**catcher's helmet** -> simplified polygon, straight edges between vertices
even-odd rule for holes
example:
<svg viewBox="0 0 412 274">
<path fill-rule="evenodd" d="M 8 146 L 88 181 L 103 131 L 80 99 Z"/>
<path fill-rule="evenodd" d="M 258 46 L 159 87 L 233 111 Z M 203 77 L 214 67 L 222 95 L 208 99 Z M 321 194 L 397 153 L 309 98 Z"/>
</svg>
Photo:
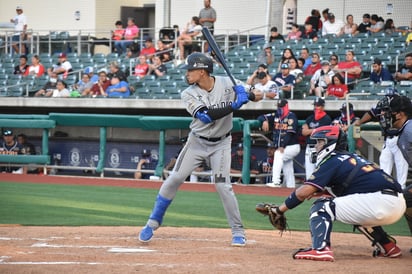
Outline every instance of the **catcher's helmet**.
<svg viewBox="0 0 412 274">
<path fill-rule="evenodd" d="M 319 127 L 313 130 L 310 138 L 317 140 L 324 140 L 325 142 L 324 146 L 312 156 L 312 162 L 318 164 L 335 150 L 347 150 L 347 139 L 346 135 L 340 127 L 331 125 L 329 126 L 325 126 Z"/>
<path fill-rule="evenodd" d="M 210 73 L 214 72 L 213 71 L 213 63 L 212 59 L 204 54 L 196 52 L 189 55 L 186 60 L 186 64 L 180 68 L 183 68 L 181 69 L 193 70 L 200 69 L 204 69 Z"/>
</svg>

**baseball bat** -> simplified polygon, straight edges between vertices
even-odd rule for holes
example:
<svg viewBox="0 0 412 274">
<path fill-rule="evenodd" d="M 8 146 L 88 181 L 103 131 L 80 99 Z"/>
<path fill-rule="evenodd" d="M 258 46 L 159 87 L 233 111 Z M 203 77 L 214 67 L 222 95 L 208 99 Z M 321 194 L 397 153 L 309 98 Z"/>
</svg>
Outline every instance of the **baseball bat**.
<svg viewBox="0 0 412 274">
<path fill-rule="evenodd" d="M 203 35 L 206 41 L 208 42 L 209 46 L 215 54 L 215 56 L 219 62 L 220 62 L 224 69 L 226 73 L 232 82 L 235 87 L 237 85 L 235 80 L 227 64 L 223 54 L 217 44 L 214 38 L 207 27 L 203 27 L 202 30 Z"/>
</svg>

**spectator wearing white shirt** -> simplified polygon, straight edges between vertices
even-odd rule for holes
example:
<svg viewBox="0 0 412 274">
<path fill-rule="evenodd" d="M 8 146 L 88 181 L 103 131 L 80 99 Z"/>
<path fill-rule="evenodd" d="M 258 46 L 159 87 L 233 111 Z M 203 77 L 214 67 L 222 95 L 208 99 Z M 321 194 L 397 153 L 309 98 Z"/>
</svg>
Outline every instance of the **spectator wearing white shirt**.
<svg viewBox="0 0 412 274">
<path fill-rule="evenodd" d="M 337 36 L 341 35 L 342 33 L 342 29 L 345 25 L 343 21 L 339 19 L 336 19 L 334 14 L 333 13 L 329 13 L 328 16 L 328 21 L 327 21 L 323 23 L 322 34 L 324 36 L 330 34 L 334 34 Z"/>
<path fill-rule="evenodd" d="M 330 67 L 330 62 L 328 61 L 322 61 L 321 64 L 321 69 L 318 69 L 312 77 L 311 80 L 311 87 L 309 91 L 310 94 L 319 97 L 323 97 L 326 92 L 328 86 L 331 82 L 332 78 L 335 73 L 334 72 Z"/>
<path fill-rule="evenodd" d="M 258 81 L 254 86 L 257 90 L 259 90 L 263 93 L 263 97 L 264 99 L 268 98 L 273 99 L 278 99 L 280 95 L 276 92 L 277 86 L 277 84 L 268 77 L 267 73 L 263 71 L 262 71 L 258 73 L 256 77 Z M 268 95 L 270 96 L 265 96 Z"/>
<path fill-rule="evenodd" d="M 25 54 L 26 50 L 25 45 L 23 45 L 23 43 L 21 48 L 19 48 L 19 44 L 20 40 L 25 40 L 27 33 L 26 35 L 27 27 L 27 19 L 25 15 L 23 14 L 23 10 L 22 6 L 18 6 L 16 7 L 16 11 L 17 15 L 9 21 L 14 24 L 14 28 L 15 32 L 12 37 L 13 45 L 12 43 L 13 48 L 16 53 Z"/>
</svg>

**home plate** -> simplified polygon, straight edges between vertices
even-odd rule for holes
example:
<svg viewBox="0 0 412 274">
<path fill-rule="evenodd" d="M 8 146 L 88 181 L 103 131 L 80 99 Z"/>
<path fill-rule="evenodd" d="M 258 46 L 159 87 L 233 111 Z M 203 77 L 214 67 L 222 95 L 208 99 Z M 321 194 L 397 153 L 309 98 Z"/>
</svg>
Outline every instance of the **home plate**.
<svg viewBox="0 0 412 274">
<path fill-rule="evenodd" d="M 154 252 L 155 250 L 146 249 L 138 248 L 119 248 L 115 247 L 117 248 L 111 248 L 107 251 L 109 252 L 116 253 L 139 253 Z"/>
</svg>

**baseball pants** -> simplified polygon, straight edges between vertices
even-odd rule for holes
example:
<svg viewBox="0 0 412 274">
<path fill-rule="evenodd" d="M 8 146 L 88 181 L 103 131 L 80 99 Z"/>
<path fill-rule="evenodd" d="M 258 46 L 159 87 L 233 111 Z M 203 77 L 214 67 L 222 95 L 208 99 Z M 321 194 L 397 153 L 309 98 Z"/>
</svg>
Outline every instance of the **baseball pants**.
<svg viewBox="0 0 412 274">
<path fill-rule="evenodd" d="M 299 154 L 300 150 L 300 145 L 298 144 L 286 146 L 283 153 L 277 149 L 274 154 L 274 158 L 272 170 L 272 180 L 274 184 L 280 184 L 281 180 L 281 172 L 283 169 L 284 180 L 286 187 L 291 188 L 295 188 L 295 181 L 293 161 L 295 157 Z"/>
<path fill-rule="evenodd" d="M 306 179 L 309 179 L 310 175 L 311 176 L 315 169 L 316 165 L 315 163 L 312 163 L 312 153 L 316 152 L 314 145 L 308 145 L 306 146 L 305 155 L 305 171 Z"/>
<path fill-rule="evenodd" d="M 406 182 L 408 173 L 408 163 L 404 158 L 397 144 L 398 136 L 395 136 L 391 138 L 387 137 L 385 141 L 379 158 L 380 168 L 386 172 L 386 173 L 391 175 L 394 165 L 396 169 L 396 178 L 399 183 L 404 190 Z"/>
</svg>

